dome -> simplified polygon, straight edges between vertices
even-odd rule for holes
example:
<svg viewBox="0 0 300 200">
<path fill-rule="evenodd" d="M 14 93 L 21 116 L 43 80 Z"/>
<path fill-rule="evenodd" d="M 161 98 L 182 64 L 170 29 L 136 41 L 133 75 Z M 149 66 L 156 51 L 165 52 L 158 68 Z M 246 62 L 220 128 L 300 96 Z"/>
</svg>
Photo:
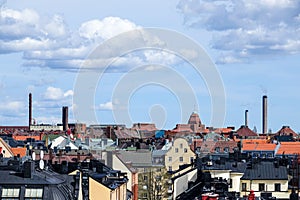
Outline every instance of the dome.
<svg viewBox="0 0 300 200">
<path fill-rule="evenodd" d="M 199 116 L 197 112 L 193 112 L 190 116 L 189 121 L 188 119 L 188 124 L 196 124 L 201 125 L 201 121 Z"/>
</svg>

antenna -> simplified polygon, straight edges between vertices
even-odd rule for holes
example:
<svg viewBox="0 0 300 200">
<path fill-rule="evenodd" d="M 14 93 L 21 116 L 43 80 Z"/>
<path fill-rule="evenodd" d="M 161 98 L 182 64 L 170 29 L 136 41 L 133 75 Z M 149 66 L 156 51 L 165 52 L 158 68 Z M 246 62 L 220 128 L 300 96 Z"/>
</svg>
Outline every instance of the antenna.
<svg viewBox="0 0 300 200">
<path fill-rule="evenodd" d="M 34 151 L 32 154 L 32 160 L 35 161 L 36 157 L 36 153 Z"/>
<path fill-rule="evenodd" d="M 44 151 L 42 149 L 40 152 L 40 159 L 43 160 L 44 156 Z"/>
<path fill-rule="evenodd" d="M 40 152 L 40 156 L 39 167 L 42 171 L 43 170 L 45 166 L 43 158 L 44 158 L 44 152 L 42 149 Z"/>
</svg>

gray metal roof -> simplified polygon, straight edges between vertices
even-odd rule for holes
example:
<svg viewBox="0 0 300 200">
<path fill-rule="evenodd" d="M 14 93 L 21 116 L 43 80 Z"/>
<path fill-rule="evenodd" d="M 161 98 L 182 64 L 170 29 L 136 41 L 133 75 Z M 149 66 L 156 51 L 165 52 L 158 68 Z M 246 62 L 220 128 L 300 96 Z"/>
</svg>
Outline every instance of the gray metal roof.
<svg viewBox="0 0 300 200">
<path fill-rule="evenodd" d="M 133 167 L 143 167 L 152 166 L 152 156 L 150 151 L 142 150 L 140 151 L 119 151 L 119 157 L 124 163 L 129 162 L 131 162 Z"/>
<path fill-rule="evenodd" d="M 284 166 L 279 166 L 275 167 L 275 165 L 273 162 L 263 161 L 258 163 L 252 164 L 252 168 L 247 168 L 242 178 L 240 179 L 245 180 L 288 180 L 288 175 L 287 168 Z"/>
</svg>

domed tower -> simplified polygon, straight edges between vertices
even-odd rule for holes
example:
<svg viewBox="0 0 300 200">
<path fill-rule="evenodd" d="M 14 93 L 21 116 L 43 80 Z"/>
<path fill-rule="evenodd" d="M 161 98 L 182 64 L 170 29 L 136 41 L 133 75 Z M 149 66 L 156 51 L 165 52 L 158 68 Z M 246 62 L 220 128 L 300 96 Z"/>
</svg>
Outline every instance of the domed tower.
<svg viewBox="0 0 300 200">
<path fill-rule="evenodd" d="M 199 132 L 197 131 L 204 129 L 205 127 L 201 122 L 200 118 L 197 112 L 195 110 L 190 116 L 189 121 L 188 119 L 188 123 L 193 131 L 195 132 Z"/>
</svg>

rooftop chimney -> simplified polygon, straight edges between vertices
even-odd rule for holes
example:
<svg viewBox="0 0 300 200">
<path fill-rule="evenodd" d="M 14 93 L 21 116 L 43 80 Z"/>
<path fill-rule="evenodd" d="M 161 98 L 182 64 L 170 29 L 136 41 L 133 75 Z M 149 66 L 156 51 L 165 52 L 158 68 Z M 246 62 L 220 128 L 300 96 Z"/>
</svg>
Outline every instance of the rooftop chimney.
<svg viewBox="0 0 300 200">
<path fill-rule="evenodd" d="M 69 107 L 66 106 L 62 107 L 62 117 L 63 131 L 67 131 L 68 127 L 68 108 Z"/>
<path fill-rule="evenodd" d="M 29 129 L 30 131 L 30 126 L 32 122 L 32 95 L 33 94 L 29 93 L 29 124 L 28 122 Z"/>
<path fill-rule="evenodd" d="M 265 95 L 263 96 L 262 109 L 263 109 L 262 114 L 262 132 L 263 134 L 267 134 L 267 96 Z"/>
<path fill-rule="evenodd" d="M 248 127 L 248 110 L 245 110 L 245 126 Z"/>
</svg>

